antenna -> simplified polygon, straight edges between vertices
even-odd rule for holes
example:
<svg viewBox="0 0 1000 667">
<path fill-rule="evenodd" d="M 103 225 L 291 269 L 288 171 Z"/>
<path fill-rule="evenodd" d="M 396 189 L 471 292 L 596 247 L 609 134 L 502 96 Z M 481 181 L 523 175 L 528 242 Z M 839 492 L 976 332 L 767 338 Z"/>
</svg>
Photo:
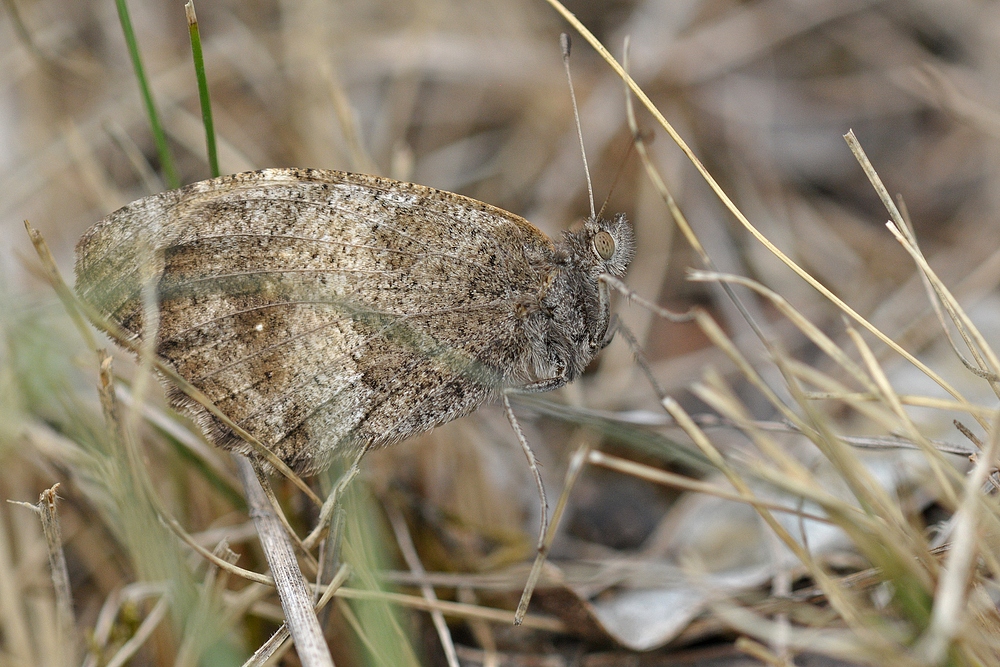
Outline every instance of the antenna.
<svg viewBox="0 0 1000 667">
<path fill-rule="evenodd" d="M 625 167 L 630 156 L 635 147 L 635 141 L 629 143 L 625 153 L 620 162 L 609 190 L 602 204 L 602 208 L 597 213 L 597 219 L 601 218 L 623 174 Z"/>
<path fill-rule="evenodd" d="M 573 106 L 574 116 L 577 128 L 584 168 L 586 176 L 590 207 L 591 218 L 596 220 L 596 214 L 593 190 L 585 149 L 579 112 L 570 70 L 569 61 L 571 46 L 570 36 L 566 33 L 560 34 L 560 43 L 562 48 L 563 60 L 568 82 Z"/>
</svg>

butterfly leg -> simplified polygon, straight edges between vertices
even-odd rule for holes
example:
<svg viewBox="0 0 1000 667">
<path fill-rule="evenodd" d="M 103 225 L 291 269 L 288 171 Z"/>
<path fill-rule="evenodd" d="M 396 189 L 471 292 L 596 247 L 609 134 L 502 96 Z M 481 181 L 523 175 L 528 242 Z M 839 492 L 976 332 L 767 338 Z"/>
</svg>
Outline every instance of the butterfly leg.
<svg viewBox="0 0 1000 667">
<path fill-rule="evenodd" d="M 619 329 L 623 338 L 629 346 L 633 354 L 634 359 L 659 399 L 663 400 L 666 396 L 666 392 L 655 377 L 648 359 L 642 349 L 634 334 L 629 328 L 620 323 Z"/>
<path fill-rule="evenodd" d="M 601 283 L 606 285 L 623 296 L 630 302 L 635 302 L 650 312 L 657 316 L 672 322 L 679 323 L 692 321 L 695 317 L 695 308 L 683 313 L 675 313 L 659 306 L 643 298 L 630 289 L 624 282 L 608 274 L 603 274 L 600 278 Z"/>
<path fill-rule="evenodd" d="M 505 392 L 516 393 L 541 393 L 554 390 L 566 385 L 569 381 L 566 374 L 566 369 L 564 365 L 560 365 L 557 370 L 554 376 L 535 381 L 518 387 L 513 387 L 505 390 Z"/>
<path fill-rule="evenodd" d="M 541 516 L 535 563 L 532 569 L 532 574 L 527 582 L 518 607 L 518 613 L 515 617 L 515 625 L 518 625 L 526 612 L 528 603 L 540 572 L 541 565 L 544 560 L 545 550 L 545 539 L 548 528 L 548 505 L 543 483 L 538 468 L 537 459 L 526 438 L 513 411 L 508 397 L 513 390 L 505 390 L 502 395 L 502 400 L 505 413 L 528 460 L 539 493 Z"/>
<path fill-rule="evenodd" d="M 599 348 L 603 349 L 608 346 L 619 329 L 623 326 L 617 313 L 612 313 L 608 326 L 603 339 Z"/>
<path fill-rule="evenodd" d="M 543 483 L 538 468 L 537 459 L 526 438 L 512 409 L 509 399 L 510 390 L 505 390 L 502 395 L 502 400 L 505 413 L 528 461 L 530 469 L 534 477 L 539 496 L 541 507 L 541 521 L 538 544 L 539 548 L 543 545 L 544 536 L 548 526 L 548 505 Z"/>
</svg>

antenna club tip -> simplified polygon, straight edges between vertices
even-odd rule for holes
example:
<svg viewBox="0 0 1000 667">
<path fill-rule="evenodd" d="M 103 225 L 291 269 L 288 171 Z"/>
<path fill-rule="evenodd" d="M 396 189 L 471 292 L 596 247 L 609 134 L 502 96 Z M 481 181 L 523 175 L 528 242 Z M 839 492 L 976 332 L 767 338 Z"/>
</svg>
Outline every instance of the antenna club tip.
<svg viewBox="0 0 1000 667">
<path fill-rule="evenodd" d="M 560 44 L 562 49 L 563 57 L 565 58 L 569 58 L 571 50 L 571 40 L 569 34 L 564 32 L 560 36 Z"/>
</svg>

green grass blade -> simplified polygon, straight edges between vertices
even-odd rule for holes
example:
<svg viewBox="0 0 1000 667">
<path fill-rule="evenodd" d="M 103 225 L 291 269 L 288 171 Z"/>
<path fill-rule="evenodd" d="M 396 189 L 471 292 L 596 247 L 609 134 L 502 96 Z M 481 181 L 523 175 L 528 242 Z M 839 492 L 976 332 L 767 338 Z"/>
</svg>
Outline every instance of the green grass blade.
<svg viewBox="0 0 1000 667">
<path fill-rule="evenodd" d="M 189 0 L 185 5 L 185 10 L 188 22 L 194 64 L 199 93 L 204 128 L 206 135 L 207 152 L 211 176 L 216 177 L 220 175 L 211 105 L 203 57 L 199 27 L 194 7 L 193 0 Z"/>
<path fill-rule="evenodd" d="M 146 76 L 139 51 L 137 42 L 125 0 L 115 0 L 123 33 L 126 42 L 149 119 L 167 187 L 171 189 L 179 187 L 180 182 L 166 139 Z"/>
</svg>

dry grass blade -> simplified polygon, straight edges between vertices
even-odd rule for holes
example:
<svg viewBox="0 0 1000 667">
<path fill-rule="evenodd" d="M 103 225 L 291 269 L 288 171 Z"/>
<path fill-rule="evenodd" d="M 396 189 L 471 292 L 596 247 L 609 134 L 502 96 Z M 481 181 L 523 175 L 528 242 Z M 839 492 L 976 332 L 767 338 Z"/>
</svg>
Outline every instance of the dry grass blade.
<svg viewBox="0 0 1000 667">
<path fill-rule="evenodd" d="M 878 385 L 882 402 L 889 407 L 895 415 L 902 430 L 915 442 L 929 454 L 928 460 L 946 498 L 949 502 L 954 503 L 955 499 L 953 488 L 947 479 L 942 460 L 933 447 L 923 436 L 907 414 L 897 396 L 893 387 L 879 365 L 874 355 L 863 339 L 853 329 L 848 332 L 860 353 L 872 376 Z"/>
<path fill-rule="evenodd" d="M 943 662 L 950 648 L 961 630 L 967 623 L 964 612 L 976 606 L 970 604 L 969 596 L 974 592 L 968 588 L 973 568 L 980 548 L 978 541 L 983 514 L 990 511 L 996 519 L 997 509 L 983 502 L 981 490 L 987 478 L 997 467 L 1000 444 L 1000 421 L 994 425 L 988 446 L 979 456 L 975 467 L 967 479 L 963 497 L 955 515 L 956 522 L 951 548 L 946 556 L 934 601 L 931 623 L 915 647 L 914 653 L 930 664 Z"/>
<path fill-rule="evenodd" d="M 143 620 L 131 638 L 123 644 L 119 650 L 105 663 L 105 667 L 122 667 L 128 663 L 151 636 L 157 627 L 165 618 L 169 609 L 169 605 L 166 597 L 161 597 Z"/>
<path fill-rule="evenodd" d="M 702 482 L 679 475 L 596 451 L 588 452 L 587 460 L 590 464 L 601 466 L 639 478 L 676 488 L 761 507 L 773 511 L 791 513 L 813 521 L 828 523 L 829 518 L 773 502 L 761 500 L 725 490 L 715 484 Z M 783 481 L 787 480 L 784 476 L 777 478 Z M 803 487 L 797 487 L 795 491 L 800 491 Z"/>
<path fill-rule="evenodd" d="M 882 371 L 870 350 L 852 328 L 848 327 L 848 334 L 861 352 L 868 372 L 860 367 L 826 335 L 788 304 L 786 300 L 756 282 L 745 278 L 705 272 L 692 272 L 692 280 L 719 280 L 738 283 L 754 290 L 767 298 L 801 331 L 873 396 L 889 405 L 898 420 L 890 426 L 890 430 L 896 432 L 900 426 L 906 430 L 909 440 L 928 453 L 930 464 L 944 491 L 950 494 L 951 482 L 946 479 L 948 465 L 936 454 L 938 450 L 922 435 L 903 410 L 902 401 Z M 963 399 L 954 405 L 963 411 L 968 411 L 978 419 L 981 412 Z M 825 381 L 805 366 L 796 365 L 816 384 Z M 839 387 L 834 393 L 849 399 L 846 389 Z M 718 341 L 718 333 L 712 334 Z"/>
<path fill-rule="evenodd" d="M 1000 370 L 1000 362 L 986 341 L 944 284 L 935 274 L 920 251 L 913 235 L 860 144 L 852 131 L 845 135 L 848 144 L 855 155 L 892 218 L 891 223 L 887 223 L 887 228 L 912 257 L 937 298 L 946 310 L 978 364 L 978 372 L 986 374 L 995 393 L 1000 394 L 1000 389 L 995 378 Z"/>
<path fill-rule="evenodd" d="M 416 550 L 402 514 L 397 510 L 390 510 L 390 520 L 399 546 L 410 570 L 419 576 L 425 573 L 423 566 L 420 562 Z M 452 638 L 442 614 L 439 610 L 432 607 L 431 614 L 434 625 L 440 639 L 449 667 L 458 667 L 459 663 Z M 432 586 L 425 584 L 421 586 L 421 594 L 431 605 L 438 600 Z"/>
<path fill-rule="evenodd" d="M 431 602 L 422 597 L 397 593 L 391 593 L 346 587 L 342 587 L 336 592 L 336 597 L 351 600 L 367 600 L 388 602 L 403 607 L 428 611 L 436 608 L 446 615 L 462 618 L 479 619 L 502 625 L 514 625 L 515 612 L 476 605 L 439 600 Z M 549 617 L 526 615 L 521 624 L 525 627 L 556 633 L 564 633 L 569 630 L 568 626 L 560 620 Z"/>
</svg>

